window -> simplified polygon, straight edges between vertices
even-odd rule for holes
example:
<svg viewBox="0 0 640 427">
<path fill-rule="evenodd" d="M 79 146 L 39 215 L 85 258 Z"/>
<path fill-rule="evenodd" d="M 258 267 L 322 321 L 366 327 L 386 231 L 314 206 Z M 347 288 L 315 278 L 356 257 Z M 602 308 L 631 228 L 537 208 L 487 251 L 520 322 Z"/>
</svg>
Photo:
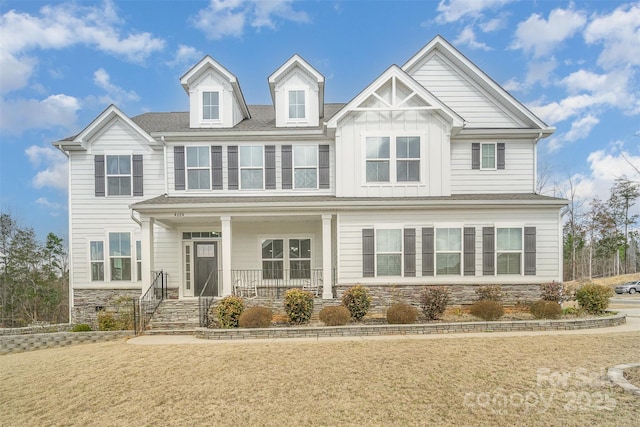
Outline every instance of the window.
<svg viewBox="0 0 640 427">
<path fill-rule="evenodd" d="M 283 277 L 284 256 L 283 247 L 283 239 L 267 239 L 262 242 L 262 261 L 263 279 L 282 279 Z"/>
<path fill-rule="evenodd" d="M 366 137 L 366 182 L 389 182 L 390 156 L 390 137 Z"/>
<path fill-rule="evenodd" d="M 131 250 L 130 233 L 109 233 L 109 251 L 110 267 L 111 281 L 118 281 L 131 280 Z"/>
<path fill-rule="evenodd" d="M 481 146 L 481 169 L 496 169 L 496 144 L 491 143 L 487 144 L 482 143 Z"/>
<path fill-rule="evenodd" d="M 104 245 L 103 241 L 91 241 L 90 244 L 91 275 L 91 281 L 104 281 Z"/>
<path fill-rule="evenodd" d="M 496 228 L 496 256 L 497 274 L 521 274 L 522 245 L 522 228 Z"/>
<path fill-rule="evenodd" d="M 420 137 L 397 137 L 396 142 L 397 182 L 411 182 L 420 181 Z"/>
<path fill-rule="evenodd" d="M 203 92 L 203 120 L 219 120 L 219 92 Z"/>
<path fill-rule="evenodd" d="M 187 179 L 188 189 L 210 189 L 210 167 L 209 146 L 203 146 L 201 147 L 187 147 Z"/>
<path fill-rule="evenodd" d="M 142 264 L 141 259 L 142 261 L 141 246 L 141 241 L 137 240 L 139 241 L 136 241 L 136 267 L 137 279 L 138 281 L 142 281 Z"/>
<path fill-rule="evenodd" d="M 460 275 L 462 243 L 461 229 L 457 228 L 439 228 L 435 230 L 436 275 Z"/>
<path fill-rule="evenodd" d="M 293 90 L 289 92 L 289 119 L 305 119 L 305 90 Z"/>
<path fill-rule="evenodd" d="M 317 188 L 317 177 L 318 173 L 317 169 L 318 161 L 318 146 L 293 146 L 294 162 L 294 188 Z"/>
<path fill-rule="evenodd" d="M 131 155 L 106 155 L 107 166 L 106 170 L 107 180 L 107 195 L 112 196 L 116 196 L 131 195 Z"/>
<path fill-rule="evenodd" d="M 290 278 L 293 279 L 309 279 L 311 276 L 311 239 L 289 239 L 289 256 Z"/>
<path fill-rule="evenodd" d="M 375 231 L 376 245 L 376 268 L 377 276 L 400 276 L 402 265 L 402 230 L 398 229 L 379 229 Z"/>
<path fill-rule="evenodd" d="M 240 189 L 263 189 L 264 162 L 263 155 L 263 146 L 240 146 Z"/>
</svg>

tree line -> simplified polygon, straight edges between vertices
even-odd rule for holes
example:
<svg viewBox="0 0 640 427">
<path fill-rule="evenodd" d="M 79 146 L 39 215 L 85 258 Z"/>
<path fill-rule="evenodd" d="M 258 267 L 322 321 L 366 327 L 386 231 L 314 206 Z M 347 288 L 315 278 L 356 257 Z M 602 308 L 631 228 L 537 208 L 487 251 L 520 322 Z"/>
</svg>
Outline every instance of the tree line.
<svg viewBox="0 0 640 427">
<path fill-rule="evenodd" d="M 587 205 L 576 197 L 576 188 L 572 179 L 568 181 L 566 198 L 570 201 L 564 213 L 563 239 L 564 259 L 564 280 L 586 279 L 632 273 L 640 271 L 640 243 L 639 216 L 633 208 L 640 197 L 640 183 L 629 180 L 625 175 L 616 180 L 610 189 L 610 194 L 608 200 L 601 200 L 596 197 Z"/>
<path fill-rule="evenodd" d="M 68 323 L 68 287 L 69 279 L 67 254 L 64 247 L 63 239 L 50 232 L 44 241 L 38 241 L 33 228 L 23 227 L 8 213 L 0 213 L 0 327 L 20 327 L 40 322 L 59 323 Z"/>
</svg>

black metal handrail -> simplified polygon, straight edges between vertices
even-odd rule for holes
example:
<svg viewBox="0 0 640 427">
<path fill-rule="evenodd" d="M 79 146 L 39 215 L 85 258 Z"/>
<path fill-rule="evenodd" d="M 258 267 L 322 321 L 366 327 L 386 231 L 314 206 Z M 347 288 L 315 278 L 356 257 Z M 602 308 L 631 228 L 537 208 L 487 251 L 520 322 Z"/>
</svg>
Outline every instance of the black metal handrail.
<svg viewBox="0 0 640 427">
<path fill-rule="evenodd" d="M 159 271 L 154 271 L 153 274 L 154 279 L 151 285 L 144 294 L 140 297 L 138 311 L 139 315 L 135 322 L 136 328 L 135 333 L 137 334 L 144 331 L 160 303 L 163 299 L 167 298 L 167 278 L 168 274 L 161 270 Z"/>
</svg>

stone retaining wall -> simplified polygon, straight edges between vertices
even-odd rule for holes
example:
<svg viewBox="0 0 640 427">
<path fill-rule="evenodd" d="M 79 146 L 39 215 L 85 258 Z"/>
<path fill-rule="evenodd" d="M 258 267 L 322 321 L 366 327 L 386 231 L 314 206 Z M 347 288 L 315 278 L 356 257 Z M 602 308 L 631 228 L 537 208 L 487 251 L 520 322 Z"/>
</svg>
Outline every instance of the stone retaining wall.
<svg viewBox="0 0 640 427">
<path fill-rule="evenodd" d="M 23 335 L 41 333 L 64 332 L 71 331 L 72 325 L 68 323 L 64 323 L 62 324 L 48 324 L 34 325 L 26 327 L 16 328 L 0 328 L 0 336 L 5 335 Z"/>
<path fill-rule="evenodd" d="M 43 333 L 20 335 L 4 335 L 0 336 L 0 355 L 4 354 L 29 351 L 48 348 L 52 348 L 85 343 L 94 343 L 119 339 L 131 336 L 133 336 L 133 331 L 92 331 L 90 332 L 67 332 Z"/>
<path fill-rule="evenodd" d="M 438 334 L 486 332 L 541 331 L 576 330 L 582 329 L 612 327 L 626 323 L 626 315 L 620 314 L 612 316 L 581 319 L 559 320 L 496 321 L 488 322 L 435 323 L 402 325 L 369 325 L 325 327 L 295 327 L 273 328 L 239 329 L 209 329 L 199 328 L 196 333 L 196 337 L 205 339 L 216 340 L 292 338 L 315 338 L 361 336 L 407 335 Z"/>
</svg>

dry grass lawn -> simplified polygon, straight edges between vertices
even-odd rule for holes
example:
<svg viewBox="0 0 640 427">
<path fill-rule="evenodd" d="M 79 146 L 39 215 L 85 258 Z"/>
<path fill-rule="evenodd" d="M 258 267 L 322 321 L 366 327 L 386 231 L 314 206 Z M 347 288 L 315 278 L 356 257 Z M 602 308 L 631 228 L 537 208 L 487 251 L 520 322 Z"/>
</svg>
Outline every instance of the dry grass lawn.
<svg viewBox="0 0 640 427">
<path fill-rule="evenodd" d="M 609 385 L 602 378 L 607 367 L 639 360 L 640 332 L 631 333 L 520 337 L 444 338 L 419 340 L 397 339 L 358 341 L 223 343 L 204 345 L 141 346 L 117 342 L 84 345 L 0 356 L 0 426 L 213 426 L 368 425 L 551 426 L 632 426 L 640 420 L 640 399 Z"/>
</svg>

